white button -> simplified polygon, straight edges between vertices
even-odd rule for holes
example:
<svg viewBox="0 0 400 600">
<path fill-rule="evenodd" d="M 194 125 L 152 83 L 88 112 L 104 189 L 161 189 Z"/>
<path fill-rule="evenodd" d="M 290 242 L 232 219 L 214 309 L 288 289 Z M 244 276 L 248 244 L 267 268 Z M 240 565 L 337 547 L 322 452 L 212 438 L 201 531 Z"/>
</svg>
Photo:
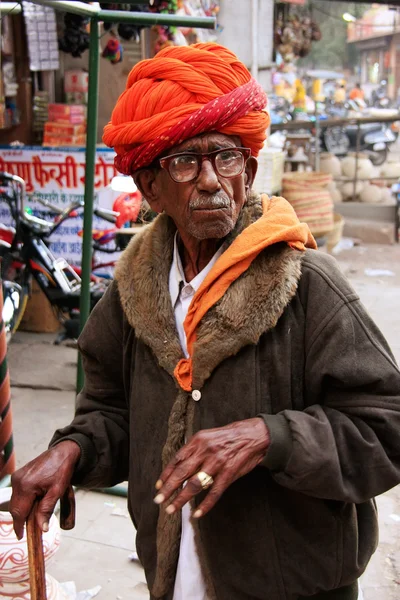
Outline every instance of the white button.
<svg viewBox="0 0 400 600">
<path fill-rule="evenodd" d="M 181 293 L 183 298 L 186 298 L 194 294 L 194 290 L 192 286 L 190 285 L 186 285 L 182 290 L 182 292 Z"/>
<path fill-rule="evenodd" d="M 201 392 L 198 390 L 193 390 L 192 393 L 192 399 L 197 402 L 198 401 L 201 399 Z"/>
</svg>

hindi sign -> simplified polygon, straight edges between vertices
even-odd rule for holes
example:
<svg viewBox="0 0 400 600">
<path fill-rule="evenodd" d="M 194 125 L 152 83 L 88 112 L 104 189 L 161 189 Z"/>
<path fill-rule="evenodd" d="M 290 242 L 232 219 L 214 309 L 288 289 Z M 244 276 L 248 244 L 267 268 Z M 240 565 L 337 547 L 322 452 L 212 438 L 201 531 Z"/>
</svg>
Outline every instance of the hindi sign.
<svg viewBox="0 0 400 600">
<path fill-rule="evenodd" d="M 85 168 L 85 149 L 51 149 L 36 147 L 13 148 L 9 146 L 0 146 L 0 170 L 19 176 L 25 180 L 28 197 L 27 205 L 35 216 L 52 220 L 54 216 L 50 216 L 46 207 L 34 200 L 34 195 L 63 208 L 76 201 L 84 199 Z M 112 190 L 110 186 L 112 178 L 117 174 L 114 164 L 114 150 L 101 148 L 96 151 L 94 206 L 112 209 L 113 203 L 120 193 Z M 73 265 L 81 265 L 82 239 L 78 234 L 83 228 L 83 217 L 75 217 L 65 221 L 51 237 L 51 250 L 57 256 L 62 256 Z M 0 223 L 10 227 L 14 225 L 7 203 L 0 202 Z M 112 229 L 112 224 L 93 216 L 93 229 Z M 111 255 L 106 255 L 104 262 L 111 260 Z"/>
</svg>

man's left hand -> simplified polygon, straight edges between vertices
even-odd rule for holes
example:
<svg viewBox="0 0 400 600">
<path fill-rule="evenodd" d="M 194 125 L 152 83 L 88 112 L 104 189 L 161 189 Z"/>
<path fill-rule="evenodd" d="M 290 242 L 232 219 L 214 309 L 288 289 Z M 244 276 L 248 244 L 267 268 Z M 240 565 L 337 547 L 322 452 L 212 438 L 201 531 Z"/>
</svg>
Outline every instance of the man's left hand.
<svg viewBox="0 0 400 600">
<path fill-rule="evenodd" d="M 216 503 L 226 489 L 236 480 L 253 470 L 264 458 L 270 443 L 269 433 L 264 421 L 257 417 L 233 423 L 223 427 L 200 431 L 194 435 L 188 443 L 178 451 L 175 457 L 165 468 L 156 484 L 158 493 L 154 501 L 158 504 L 167 503 L 172 494 L 176 491 L 186 482 L 182 490 L 166 508 L 166 512 L 170 514 L 180 509 L 197 494 L 204 490 L 197 473 L 203 472 L 212 477 L 213 481 L 206 497 L 194 513 L 194 518 L 199 518 L 207 513 Z"/>
</svg>

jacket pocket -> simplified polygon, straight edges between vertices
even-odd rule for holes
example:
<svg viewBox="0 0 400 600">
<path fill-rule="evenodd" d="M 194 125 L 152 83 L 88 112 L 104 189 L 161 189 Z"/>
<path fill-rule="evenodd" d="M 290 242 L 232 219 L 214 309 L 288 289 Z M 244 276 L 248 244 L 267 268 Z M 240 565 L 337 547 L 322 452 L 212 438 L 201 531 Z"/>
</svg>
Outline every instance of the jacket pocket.
<svg viewBox="0 0 400 600">
<path fill-rule="evenodd" d="M 365 570 L 371 557 L 377 548 L 378 542 L 378 523 L 376 505 L 374 499 L 361 504 L 355 504 L 347 503 L 342 505 L 341 515 L 342 531 L 342 568 L 339 585 L 342 586 L 348 585 L 360 577 Z"/>
<path fill-rule="evenodd" d="M 277 541 L 278 553 L 287 597 L 291 599 L 300 596 L 312 596 L 318 592 L 327 591 L 337 588 L 342 577 L 343 559 L 343 522 L 340 503 L 331 503 L 286 489 L 278 485 L 271 479 L 268 488 L 274 534 Z"/>
</svg>

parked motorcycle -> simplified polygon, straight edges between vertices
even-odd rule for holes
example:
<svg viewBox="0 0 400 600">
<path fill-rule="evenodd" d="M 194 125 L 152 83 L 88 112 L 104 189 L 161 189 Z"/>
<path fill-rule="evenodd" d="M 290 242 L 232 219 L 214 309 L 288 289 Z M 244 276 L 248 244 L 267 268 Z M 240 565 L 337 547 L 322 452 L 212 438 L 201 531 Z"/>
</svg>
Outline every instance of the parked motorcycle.
<svg viewBox="0 0 400 600">
<path fill-rule="evenodd" d="M 381 108 L 386 109 L 392 107 L 392 102 L 387 93 L 387 82 L 385 81 L 381 81 L 378 88 L 372 92 L 372 106 L 376 108 Z"/>
<path fill-rule="evenodd" d="M 387 158 L 390 146 L 396 141 L 396 137 L 390 126 L 384 123 L 369 123 L 360 125 L 360 140 L 358 149 L 362 152 L 368 155 L 373 165 L 378 166 L 382 165 Z M 339 156 L 344 156 L 350 151 L 357 151 L 358 125 L 349 125 L 344 128 L 340 126 L 324 128 L 321 132 L 321 140 L 323 148 L 329 152 Z"/>
<path fill-rule="evenodd" d="M 75 340 L 79 333 L 79 309 L 81 289 L 81 279 L 73 267 L 63 258 L 56 258 L 49 248 L 49 238 L 65 220 L 75 215 L 77 210 L 82 208 L 82 202 L 69 204 L 53 222 L 33 216 L 25 211 L 26 189 L 24 180 L 17 176 L 2 172 L 0 176 L 0 200 L 8 203 L 15 225 L 15 229 L 8 228 L 0 230 L 0 243 L 1 275 L 4 299 L 3 320 L 8 341 L 16 330 L 22 318 L 30 292 L 33 277 L 56 311 L 59 319 L 65 330 L 58 338 L 56 343 L 68 338 Z M 92 308 L 102 296 L 106 288 L 106 281 L 97 279 L 90 284 L 90 303 Z M 100 208 L 96 208 L 93 213 L 107 221 L 114 223 L 118 215 L 115 211 Z"/>
</svg>

